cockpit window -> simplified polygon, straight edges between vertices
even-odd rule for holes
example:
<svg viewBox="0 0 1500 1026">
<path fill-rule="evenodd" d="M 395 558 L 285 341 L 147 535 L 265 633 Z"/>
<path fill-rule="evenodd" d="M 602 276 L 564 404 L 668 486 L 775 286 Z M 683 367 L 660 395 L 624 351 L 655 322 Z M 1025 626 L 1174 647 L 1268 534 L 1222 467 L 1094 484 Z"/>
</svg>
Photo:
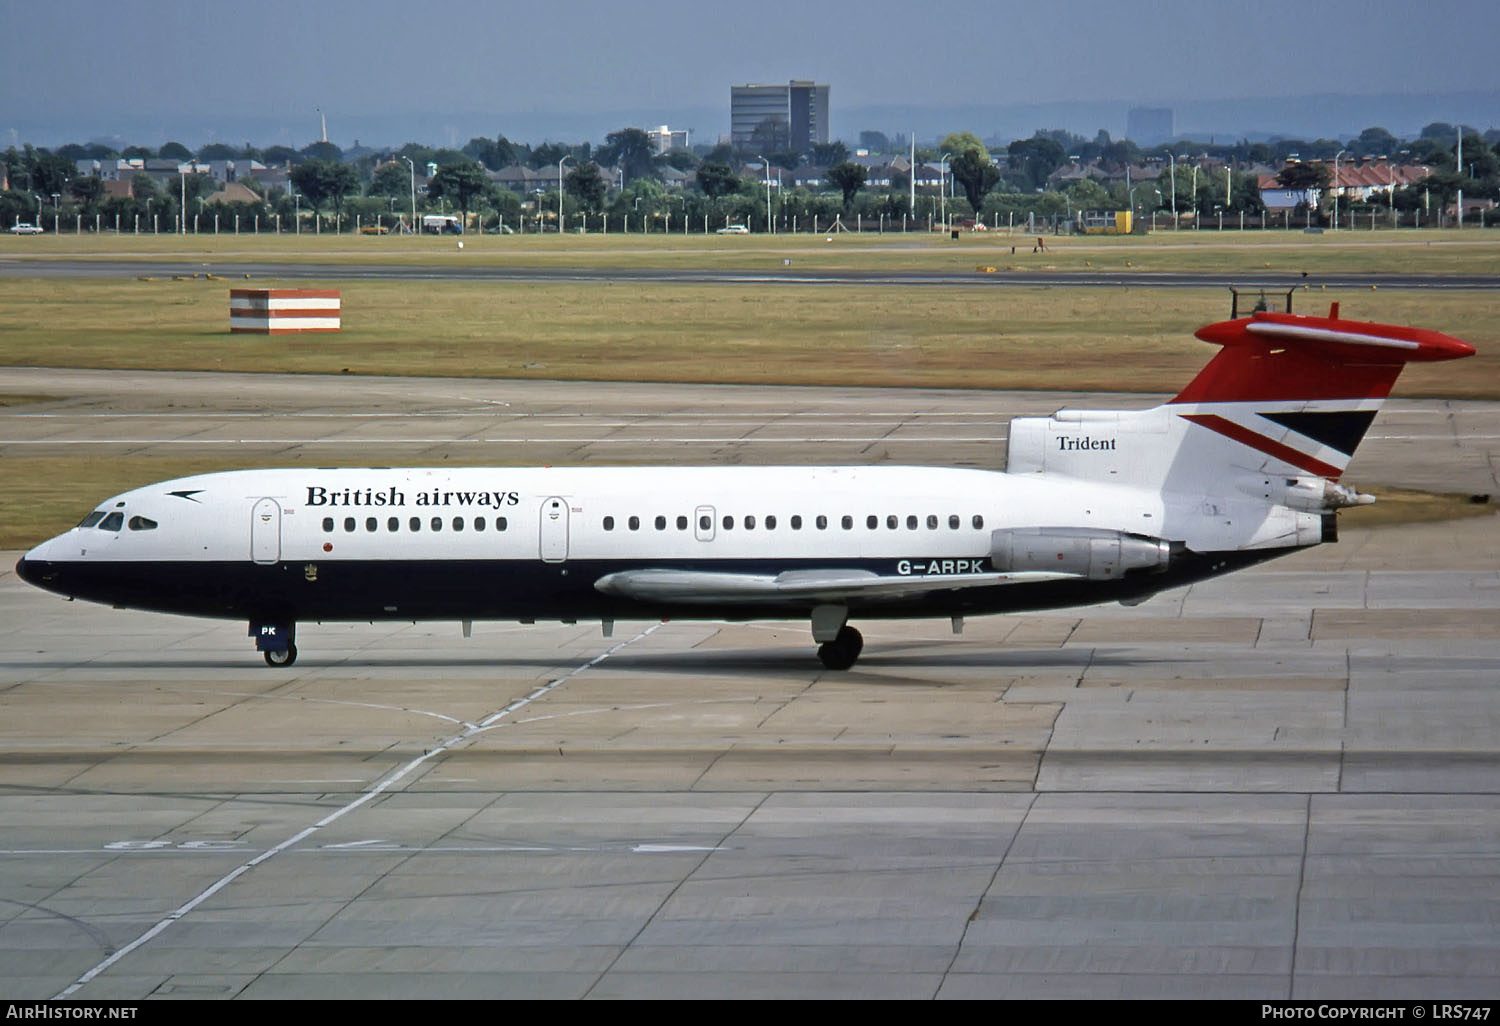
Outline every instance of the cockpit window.
<svg viewBox="0 0 1500 1026">
<path fill-rule="evenodd" d="M 101 530 L 117 532 L 122 529 L 124 522 L 124 517 L 122 512 L 117 511 L 109 513 L 98 526 Z"/>
<path fill-rule="evenodd" d="M 91 528 L 97 525 L 107 514 L 103 511 L 93 511 L 86 516 L 78 525 L 79 528 Z"/>
<path fill-rule="evenodd" d="M 141 516 L 134 516 L 129 519 L 128 525 L 129 529 L 135 531 L 153 530 L 157 528 L 157 522 L 148 518 Z"/>
</svg>

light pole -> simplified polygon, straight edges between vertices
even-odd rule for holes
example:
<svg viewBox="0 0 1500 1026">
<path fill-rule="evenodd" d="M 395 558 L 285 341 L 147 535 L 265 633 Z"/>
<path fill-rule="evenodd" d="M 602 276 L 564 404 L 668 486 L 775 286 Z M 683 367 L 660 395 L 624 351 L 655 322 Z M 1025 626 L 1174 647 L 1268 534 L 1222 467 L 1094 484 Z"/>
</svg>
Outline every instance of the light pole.
<svg viewBox="0 0 1500 1026">
<path fill-rule="evenodd" d="M 559 218 L 558 231 L 560 235 L 564 231 L 563 222 L 563 166 L 565 162 L 571 159 L 571 155 L 565 155 L 558 161 L 558 220 Z"/>
<path fill-rule="evenodd" d="M 767 227 L 768 233 L 774 232 L 774 228 L 772 220 L 772 213 L 769 174 L 769 161 L 763 155 L 758 157 L 763 163 L 763 174 L 766 193 Z"/>
<path fill-rule="evenodd" d="M 417 234 L 416 214 L 415 203 L 414 168 L 414 163 L 410 157 L 402 157 L 409 164 L 410 178 L 411 202 L 411 230 L 413 234 Z"/>
<path fill-rule="evenodd" d="M 939 184 L 940 200 L 940 219 L 946 231 L 946 195 L 947 163 L 950 156 L 950 152 L 943 152 L 940 159 L 940 180 Z"/>
<path fill-rule="evenodd" d="M 186 209 L 185 186 L 186 177 L 185 173 L 180 172 L 180 176 L 181 200 L 180 204 L 181 216 L 179 220 L 180 224 L 180 234 L 185 234 L 185 215 Z"/>
<path fill-rule="evenodd" d="M 1133 188 L 1130 194 L 1131 198 L 1132 214 L 1136 206 L 1135 194 L 1142 188 L 1149 187 L 1149 183 L 1141 183 Z M 1161 194 L 1159 189 L 1153 189 L 1160 202 Z"/>
<path fill-rule="evenodd" d="M 1349 151 L 1341 149 L 1335 156 L 1334 165 L 1334 178 L 1332 183 L 1333 199 L 1333 229 L 1338 230 L 1339 196 L 1339 161 L 1341 156 Z"/>
<path fill-rule="evenodd" d="M 1388 176 L 1388 195 L 1390 218 L 1392 228 L 1396 228 L 1396 220 L 1394 208 L 1394 169 L 1392 157 L 1386 157 Z"/>
<path fill-rule="evenodd" d="M 293 190 L 294 205 L 295 209 L 294 222 L 294 234 L 300 234 L 300 194 Z"/>
<path fill-rule="evenodd" d="M 1175 155 L 1169 152 L 1169 173 L 1170 189 L 1172 197 L 1172 202 L 1171 207 L 1173 215 L 1173 227 L 1175 232 L 1178 226 L 1177 208 L 1175 186 Z"/>
<path fill-rule="evenodd" d="M 915 151 L 915 133 L 913 129 L 910 141 L 910 164 L 909 168 L 910 186 L 910 216 L 915 221 L 915 202 L 917 169 Z"/>
<path fill-rule="evenodd" d="M 1457 190 L 1456 203 L 1457 227 L 1462 230 L 1463 224 L 1463 201 L 1462 178 L 1463 172 L 1462 149 L 1462 140 L 1463 126 L 1461 122 L 1456 125 L 1457 142 L 1456 155 L 1456 172 L 1459 177 L 1459 186 Z"/>
</svg>

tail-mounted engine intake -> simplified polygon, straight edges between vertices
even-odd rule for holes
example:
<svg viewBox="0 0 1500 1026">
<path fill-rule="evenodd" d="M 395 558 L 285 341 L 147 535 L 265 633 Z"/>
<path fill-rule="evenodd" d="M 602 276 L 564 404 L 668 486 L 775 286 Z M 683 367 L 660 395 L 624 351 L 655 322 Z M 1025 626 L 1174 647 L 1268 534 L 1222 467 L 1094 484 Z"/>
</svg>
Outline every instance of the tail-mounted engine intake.
<svg viewBox="0 0 1500 1026">
<path fill-rule="evenodd" d="M 1001 572 L 1044 571 L 1072 573 L 1094 580 L 1120 579 L 1129 571 L 1161 572 L 1168 568 L 1173 554 L 1174 544 L 1155 537 L 1091 528 L 1015 528 L 992 531 L 992 567 Z"/>
</svg>

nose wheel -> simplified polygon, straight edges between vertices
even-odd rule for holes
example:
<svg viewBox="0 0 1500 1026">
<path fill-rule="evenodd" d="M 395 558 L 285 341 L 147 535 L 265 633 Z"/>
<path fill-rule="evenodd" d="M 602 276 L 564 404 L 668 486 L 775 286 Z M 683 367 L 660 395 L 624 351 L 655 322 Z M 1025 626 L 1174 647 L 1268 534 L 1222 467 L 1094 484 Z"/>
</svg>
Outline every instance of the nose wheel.
<svg viewBox="0 0 1500 1026">
<path fill-rule="evenodd" d="M 857 660 L 862 650 L 863 642 L 862 636 L 858 630 L 845 624 L 834 639 L 819 646 L 818 655 L 824 666 L 831 670 L 846 670 L 852 667 Z"/>
<path fill-rule="evenodd" d="M 267 665 L 276 668 L 288 667 L 296 663 L 297 649 L 295 645 L 296 623 L 289 619 L 266 619 L 251 619 L 248 634 L 256 639 L 256 648 L 261 652 Z"/>
</svg>

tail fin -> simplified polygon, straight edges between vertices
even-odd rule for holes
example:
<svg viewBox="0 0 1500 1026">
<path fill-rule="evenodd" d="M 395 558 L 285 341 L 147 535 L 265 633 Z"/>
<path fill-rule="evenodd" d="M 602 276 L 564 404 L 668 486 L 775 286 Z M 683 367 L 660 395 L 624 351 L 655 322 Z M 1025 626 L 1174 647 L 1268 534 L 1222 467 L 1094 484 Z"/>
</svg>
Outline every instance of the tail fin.
<svg viewBox="0 0 1500 1026">
<path fill-rule="evenodd" d="M 1279 473 L 1301 471 L 1336 480 L 1341 476 L 1374 417 L 1406 363 L 1452 359 L 1472 355 L 1474 347 L 1452 337 L 1425 329 L 1340 319 L 1336 302 L 1326 318 L 1263 312 L 1247 318 L 1211 324 L 1194 333 L 1199 338 L 1225 347 L 1169 405 L 1181 417 L 1268 457 L 1259 469 Z"/>
<path fill-rule="evenodd" d="M 1230 468 L 1281 478 L 1314 477 L 1332 482 L 1341 477 L 1364 434 L 1406 363 L 1462 358 L 1475 352 L 1470 344 L 1431 330 L 1341 319 L 1334 303 L 1327 317 L 1259 312 L 1250 317 L 1215 323 L 1196 331 L 1196 337 L 1224 347 L 1178 395 L 1161 407 L 1137 413 L 1061 412 L 1048 419 L 1017 419 L 1012 422 L 1008 471 L 1042 472 L 1157 489 L 1203 493 Z"/>
</svg>

